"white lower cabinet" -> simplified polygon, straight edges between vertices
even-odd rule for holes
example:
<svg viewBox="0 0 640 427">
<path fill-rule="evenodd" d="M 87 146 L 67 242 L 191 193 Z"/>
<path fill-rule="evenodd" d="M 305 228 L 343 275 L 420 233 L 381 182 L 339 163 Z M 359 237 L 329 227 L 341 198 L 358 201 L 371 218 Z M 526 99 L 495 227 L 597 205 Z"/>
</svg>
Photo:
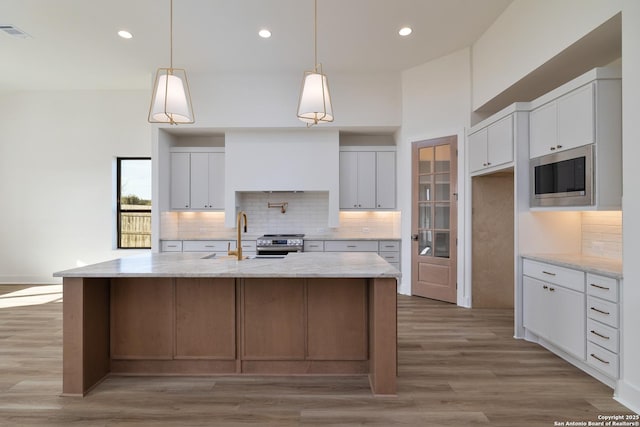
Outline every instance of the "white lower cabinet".
<svg viewBox="0 0 640 427">
<path fill-rule="evenodd" d="M 616 279 L 536 261 L 523 259 L 523 323 L 528 335 L 528 339 L 539 342 L 543 340 L 558 349 L 562 350 L 562 356 L 601 381 L 613 386 L 619 377 L 619 354 L 622 348 L 620 331 L 619 302 L 621 291 L 620 282 Z"/>
<path fill-rule="evenodd" d="M 161 252 L 199 252 L 214 253 L 217 255 L 226 255 L 229 244 L 231 249 L 235 249 L 236 245 L 236 240 L 163 240 L 161 243 Z M 243 243 L 243 251 L 255 252 L 255 241 L 253 241 L 253 245 L 251 245 L 251 240 Z"/>
<path fill-rule="evenodd" d="M 526 276 L 523 279 L 523 295 L 524 299 L 523 316 L 524 327 L 556 346 L 582 360 L 585 360 L 585 297 L 584 292 L 580 292 L 554 284 L 548 283 Z"/>
<path fill-rule="evenodd" d="M 304 240 L 304 252 L 376 252 L 384 259 L 397 269 L 400 269 L 400 240 L 308 240 Z"/>
</svg>

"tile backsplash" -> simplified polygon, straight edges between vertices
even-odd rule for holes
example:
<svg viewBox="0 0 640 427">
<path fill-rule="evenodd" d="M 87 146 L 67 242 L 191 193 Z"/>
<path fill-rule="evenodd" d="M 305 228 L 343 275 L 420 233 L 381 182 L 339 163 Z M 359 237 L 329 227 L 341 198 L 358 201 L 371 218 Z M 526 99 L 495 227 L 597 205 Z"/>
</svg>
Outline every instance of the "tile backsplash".
<svg viewBox="0 0 640 427">
<path fill-rule="evenodd" d="M 617 259 L 622 259 L 622 211 L 616 211 L 590 212 L 586 211 L 581 214 L 582 220 L 582 251 L 583 255 L 594 256 Z"/>
<path fill-rule="evenodd" d="M 339 215 L 340 227 L 328 228 L 328 192 L 288 192 L 247 192 L 237 193 L 237 206 L 248 214 L 248 234 L 259 235 L 267 233 L 303 233 L 309 236 L 321 236 L 327 238 L 399 238 L 401 213 L 397 211 L 341 211 Z M 224 227 L 225 212 L 161 212 L 160 239 L 178 239 L 233 238 L 236 229 Z M 287 203 L 286 212 L 282 214 L 281 207 L 269 208 L 269 203 L 276 204 Z"/>
</svg>

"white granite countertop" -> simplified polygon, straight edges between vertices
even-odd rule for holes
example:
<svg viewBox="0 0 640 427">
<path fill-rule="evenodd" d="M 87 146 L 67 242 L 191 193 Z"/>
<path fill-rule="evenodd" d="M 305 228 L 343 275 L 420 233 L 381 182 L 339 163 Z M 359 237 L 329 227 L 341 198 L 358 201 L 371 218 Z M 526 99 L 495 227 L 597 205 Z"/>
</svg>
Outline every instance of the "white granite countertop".
<svg viewBox="0 0 640 427">
<path fill-rule="evenodd" d="M 252 277 L 313 278 L 400 278 L 402 273 L 375 253 L 325 253 L 321 252 L 291 253 L 282 258 L 270 259 L 249 259 L 238 261 L 235 257 L 221 256 L 207 257 L 208 253 L 153 253 L 136 255 L 54 273 L 54 277 L 217 277 L 233 277 L 248 278 Z"/>
<path fill-rule="evenodd" d="M 587 256 L 580 254 L 558 254 L 536 253 L 534 254 L 522 254 L 521 256 L 524 258 L 547 263 L 559 266 L 564 267 L 582 270 L 591 273 L 603 275 L 620 280 L 622 279 L 622 260 L 601 257 Z"/>
</svg>

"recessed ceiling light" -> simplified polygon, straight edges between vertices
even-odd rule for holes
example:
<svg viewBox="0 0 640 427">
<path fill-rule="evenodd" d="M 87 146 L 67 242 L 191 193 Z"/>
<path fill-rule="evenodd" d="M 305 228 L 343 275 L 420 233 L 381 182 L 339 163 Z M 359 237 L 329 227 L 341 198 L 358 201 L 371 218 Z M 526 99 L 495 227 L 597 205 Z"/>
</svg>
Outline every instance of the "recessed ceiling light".
<svg viewBox="0 0 640 427">
<path fill-rule="evenodd" d="M 259 34 L 260 37 L 265 38 L 270 38 L 271 36 L 271 32 L 267 29 L 261 29 L 258 34 Z"/>
<path fill-rule="evenodd" d="M 119 30 L 117 34 L 122 38 L 127 39 L 131 39 L 133 36 L 129 31 L 125 30 Z"/>
<path fill-rule="evenodd" d="M 412 32 L 412 28 L 408 27 L 404 27 L 400 29 L 398 33 L 401 36 L 407 36 L 411 34 Z"/>
</svg>

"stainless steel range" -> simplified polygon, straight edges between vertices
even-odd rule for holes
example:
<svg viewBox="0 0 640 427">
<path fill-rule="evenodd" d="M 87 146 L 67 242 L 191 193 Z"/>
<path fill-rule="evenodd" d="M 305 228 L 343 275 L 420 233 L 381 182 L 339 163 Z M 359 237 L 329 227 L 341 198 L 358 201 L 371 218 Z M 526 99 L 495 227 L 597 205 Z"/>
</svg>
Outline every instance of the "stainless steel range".
<svg viewBox="0 0 640 427">
<path fill-rule="evenodd" d="M 256 246 L 257 255 L 285 255 L 291 252 L 303 252 L 303 240 L 304 234 L 265 234 L 257 239 Z"/>
</svg>

